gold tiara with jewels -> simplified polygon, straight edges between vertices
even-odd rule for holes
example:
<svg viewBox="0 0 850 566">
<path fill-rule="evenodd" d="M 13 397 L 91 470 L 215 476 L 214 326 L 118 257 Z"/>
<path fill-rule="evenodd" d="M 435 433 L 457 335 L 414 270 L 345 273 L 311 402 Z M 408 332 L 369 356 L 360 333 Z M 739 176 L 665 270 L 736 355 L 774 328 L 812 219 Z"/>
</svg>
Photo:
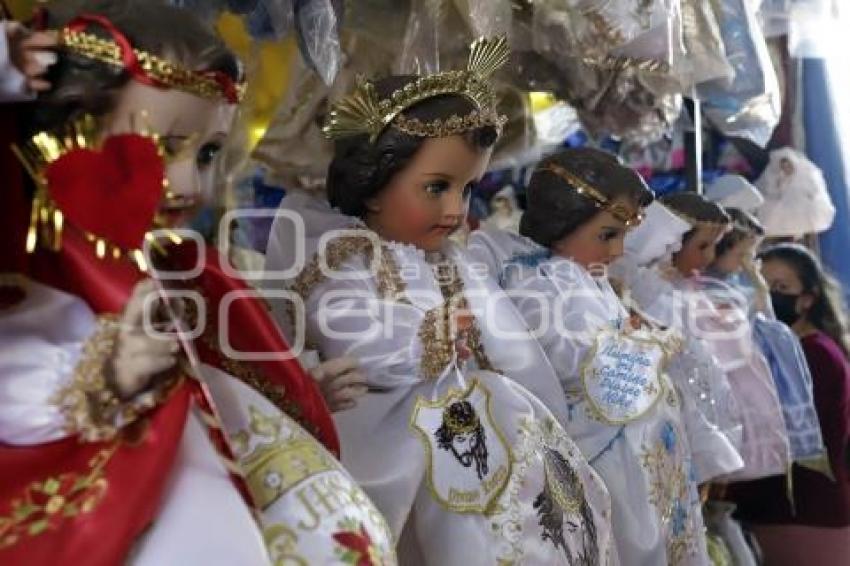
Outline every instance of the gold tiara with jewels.
<svg viewBox="0 0 850 566">
<path fill-rule="evenodd" d="M 562 179 L 579 194 L 592 200 L 596 206 L 607 211 L 617 219 L 621 221 L 628 227 L 638 226 L 645 216 L 640 209 L 634 211 L 628 207 L 618 203 L 614 203 L 600 191 L 584 180 L 563 167 L 553 163 L 551 163 L 538 170 L 551 173 Z"/>
<path fill-rule="evenodd" d="M 140 49 L 135 48 L 130 41 L 112 22 L 102 15 L 92 14 L 84 14 L 71 21 L 59 31 L 59 44 L 63 50 L 98 62 L 125 69 L 136 81 L 158 87 L 180 90 L 208 99 L 222 99 L 231 104 L 238 103 L 243 97 L 245 88 L 244 83 L 235 81 L 221 71 L 195 71 Z M 87 31 L 93 25 L 107 32 L 111 38 L 104 38 Z"/>
<path fill-rule="evenodd" d="M 489 80 L 492 74 L 508 61 L 509 49 L 506 37 L 502 36 L 494 38 L 480 38 L 472 43 L 466 69 L 421 76 L 395 91 L 387 98 L 380 100 L 374 85 L 363 77 L 359 77 L 354 91 L 333 106 L 323 129 L 324 134 L 331 140 L 366 134 L 372 143 L 390 125 L 406 133 L 420 137 L 442 137 L 461 133 L 485 126 L 493 126 L 500 129 L 508 119 L 498 114 L 496 94 Z M 476 108 L 466 116 L 457 116 L 425 122 L 404 116 L 403 112 L 415 104 L 439 95 L 457 95 L 468 99 Z"/>
</svg>

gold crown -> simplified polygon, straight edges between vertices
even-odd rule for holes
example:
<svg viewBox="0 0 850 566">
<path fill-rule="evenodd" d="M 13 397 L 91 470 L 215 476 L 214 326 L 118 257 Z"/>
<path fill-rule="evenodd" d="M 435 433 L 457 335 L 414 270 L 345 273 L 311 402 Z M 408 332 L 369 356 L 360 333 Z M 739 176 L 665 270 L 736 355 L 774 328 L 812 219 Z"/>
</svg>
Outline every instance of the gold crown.
<svg viewBox="0 0 850 566">
<path fill-rule="evenodd" d="M 60 43 L 64 49 L 75 54 L 110 65 L 126 69 L 133 75 L 144 75 L 159 85 L 169 88 L 184 91 L 207 99 L 223 99 L 231 103 L 235 103 L 241 100 L 244 94 L 244 84 L 235 82 L 221 73 L 194 71 L 142 50 L 132 48 L 139 68 L 134 69 L 128 68 L 120 45 L 114 41 L 87 32 L 65 28 L 60 31 Z"/>
<path fill-rule="evenodd" d="M 600 191 L 582 179 L 565 168 L 556 164 L 552 163 L 538 170 L 549 172 L 559 177 L 568 183 L 568 185 L 581 195 L 590 198 L 600 208 L 606 210 L 617 219 L 621 221 L 628 227 L 638 226 L 645 216 L 640 209 L 634 211 L 628 207 L 618 203 L 614 203 Z"/>
<path fill-rule="evenodd" d="M 493 38 L 480 38 L 472 43 L 466 70 L 450 71 L 420 77 L 393 92 L 388 98 L 380 100 L 373 84 L 364 78 L 359 76 L 354 91 L 333 106 L 323 130 L 329 140 L 367 134 L 372 144 L 390 124 L 407 133 L 422 137 L 441 137 L 464 132 L 486 125 L 501 128 L 507 119 L 497 113 L 497 98 L 488 78 L 507 62 L 509 51 L 507 40 L 504 36 Z M 402 112 L 420 102 L 433 97 L 448 94 L 463 96 L 473 103 L 475 109 L 467 116 L 453 116 L 428 122 L 424 122 L 402 116 Z"/>
<path fill-rule="evenodd" d="M 459 416 L 452 414 L 449 409 L 445 411 L 443 417 L 443 424 L 453 435 L 464 434 L 471 434 L 479 428 L 480 424 L 479 417 L 475 414 L 474 409 L 470 418 L 463 418 L 470 416 L 468 415 Z"/>
</svg>

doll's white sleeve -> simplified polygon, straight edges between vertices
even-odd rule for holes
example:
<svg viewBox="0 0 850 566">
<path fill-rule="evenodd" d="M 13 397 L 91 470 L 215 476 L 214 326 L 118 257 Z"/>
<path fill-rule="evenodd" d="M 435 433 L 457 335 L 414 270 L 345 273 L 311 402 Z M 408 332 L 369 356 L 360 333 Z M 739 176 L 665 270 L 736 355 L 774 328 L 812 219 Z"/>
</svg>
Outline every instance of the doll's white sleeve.
<svg viewBox="0 0 850 566">
<path fill-rule="evenodd" d="M 371 387 L 387 388 L 416 383 L 424 379 L 436 377 L 450 363 L 452 351 L 442 326 L 448 315 L 438 292 L 415 296 L 408 301 L 381 297 L 372 277 L 356 279 L 333 278 L 319 284 L 308 296 L 305 303 L 306 339 L 308 347 L 315 346 L 326 360 L 347 356 L 356 357 Z M 350 277 L 365 272 L 365 262 L 360 256 L 352 259 L 336 274 Z"/>
<path fill-rule="evenodd" d="M 599 300 L 598 290 L 585 287 L 577 282 L 571 284 L 560 281 L 561 285 L 557 289 L 550 279 L 540 274 L 536 274 L 513 281 L 509 293 L 519 311 L 532 333 L 538 340 L 555 370 L 563 387 L 569 391 L 578 377 L 580 364 L 593 341 L 599 328 L 606 323 L 594 314 L 593 303 Z"/>
<path fill-rule="evenodd" d="M 28 280 L 21 288 L 26 295 L 23 301 L 5 309 L 0 318 L 0 442 L 18 445 L 32 445 L 56 440 L 67 436 L 66 417 L 57 400 L 60 392 L 71 384 L 87 340 L 98 333 L 98 320 L 86 304 L 79 298 Z"/>
</svg>

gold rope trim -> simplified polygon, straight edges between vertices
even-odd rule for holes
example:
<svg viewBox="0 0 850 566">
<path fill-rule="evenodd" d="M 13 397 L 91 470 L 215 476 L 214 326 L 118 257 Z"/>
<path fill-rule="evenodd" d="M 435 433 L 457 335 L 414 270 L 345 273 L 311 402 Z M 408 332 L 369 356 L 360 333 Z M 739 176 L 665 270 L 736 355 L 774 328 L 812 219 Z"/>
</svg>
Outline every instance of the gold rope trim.
<svg viewBox="0 0 850 566">
<path fill-rule="evenodd" d="M 134 422 L 143 414 L 161 403 L 181 380 L 177 374 L 164 380 L 153 389 L 144 391 L 125 401 L 119 398 L 107 378 L 107 365 L 113 354 L 121 329 L 121 325 L 116 315 L 100 315 L 98 319 L 98 327 L 84 344 L 82 355 L 75 368 L 70 382 L 58 391 L 51 399 L 51 403 L 58 406 L 65 418 L 65 428 L 67 432 L 78 435 L 84 442 L 97 442 L 115 439 L 122 428 Z"/>
<path fill-rule="evenodd" d="M 538 171 L 549 172 L 562 179 L 579 194 L 590 199 L 601 209 L 606 210 L 617 219 L 621 221 L 628 227 L 637 226 L 644 219 L 644 214 L 640 209 L 633 210 L 626 206 L 614 203 L 600 191 L 586 181 L 559 165 L 552 163 L 538 169 Z"/>
<path fill-rule="evenodd" d="M 180 90 L 208 99 L 227 99 L 227 95 L 221 84 L 209 75 L 191 70 L 142 50 L 133 48 L 139 64 L 146 74 L 169 88 Z M 124 69 L 121 49 L 117 43 L 90 33 L 65 29 L 60 32 L 60 44 L 69 51 L 87 58 Z M 234 83 L 237 102 L 244 96 L 245 85 Z"/>
</svg>

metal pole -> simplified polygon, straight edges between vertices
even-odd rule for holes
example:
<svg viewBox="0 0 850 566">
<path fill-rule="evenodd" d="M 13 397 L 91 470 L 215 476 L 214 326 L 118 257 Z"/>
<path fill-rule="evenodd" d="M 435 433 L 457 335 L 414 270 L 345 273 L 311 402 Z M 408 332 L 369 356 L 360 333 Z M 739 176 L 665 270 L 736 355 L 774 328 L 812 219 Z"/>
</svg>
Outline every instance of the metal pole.
<svg viewBox="0 0 850 566">
<path fill-rule="evenodd" d="M 701 195 L 703 189 L 701 180 L 702 162 L 702 123 L 700 102 L 696 97 L 695 92 L 692 92 L 690 97 L 684 99 L 685 107 L 691 119 L 691 127 L 684 132 L 684 144 L 685 150 L 687 190 L 694 191 Z"/>
</svg>

